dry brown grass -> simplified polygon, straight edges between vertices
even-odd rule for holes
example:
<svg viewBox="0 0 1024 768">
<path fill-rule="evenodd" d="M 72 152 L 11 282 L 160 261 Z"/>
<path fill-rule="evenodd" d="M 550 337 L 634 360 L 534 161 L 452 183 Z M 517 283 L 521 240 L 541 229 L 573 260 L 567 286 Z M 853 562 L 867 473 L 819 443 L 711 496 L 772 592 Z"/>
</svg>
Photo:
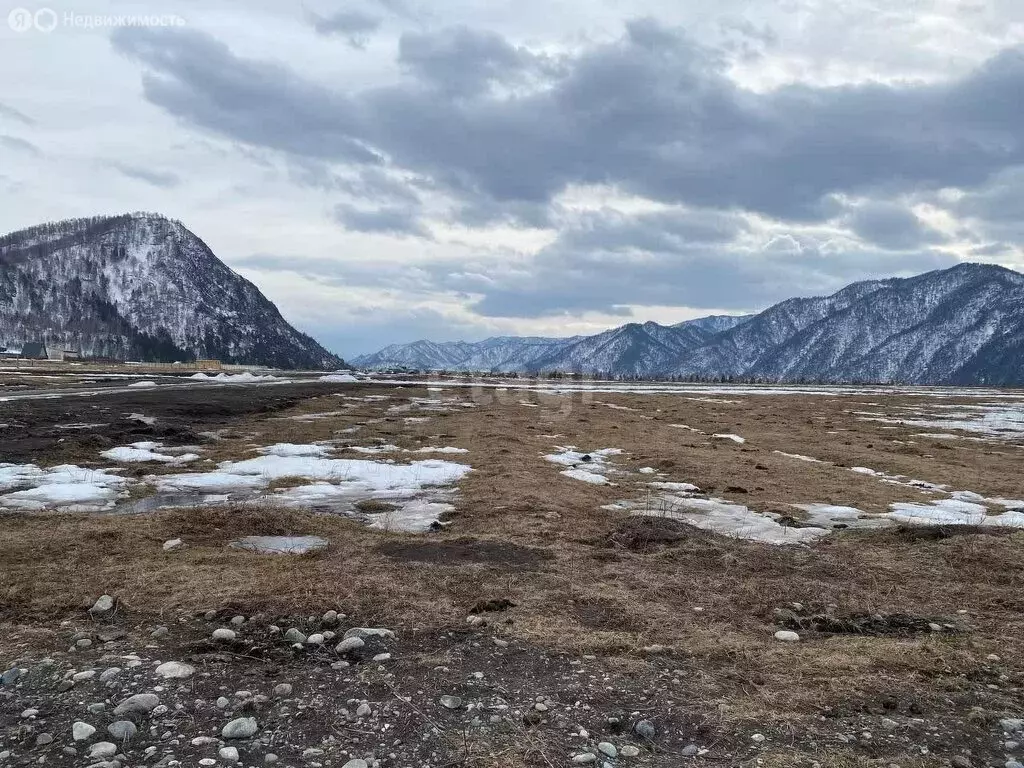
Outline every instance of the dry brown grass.
<svg viewBox="0 0 1024 768">
<path fill-rule="evenodd" d="M 653 541 L 623 541 L 623 515 L 599 509 L 608 502 L 641 496 L 650 478 L 634 470 L 654 466 L 673 480 L 691 482 L 757 509 L 788 510 L 794 502 L 830 502 L 881 511 L 893 500 L 928 499 L 928 495 L 850 472 L 843 467 L 862 465 L 991 494 L 1019 494 L 1014 450 L 994 444 L 962 443 L 955 452 L 891 442 L 909 439 L 910 430 L 888 430 L 845 414 L 856 398 L 751 397 L 738 404 L 646 397 L 643 411 L 609 410 L 604 401 L 640 408 L 639 400 L 605 395 L 574 401 L 514 393 L 453 413 L 388 412 L 420 389 L 389 390 L 394 400 L 367 402 L 328 396 L 310 399 L 292 410 L 237 425 L 238 437 L 216 443 L 214 458 L 238 458 L 258 444 L 342 439 L 366 446 L 379 439 L 412 449 L 426 445 L 455 445 L 471 451 L 455 458 L 475 467 L 461 487 L 452 530 L 423 536 L 378 532 L 345 519 L 296 511 L 249 507 L 176 510 L 136 518 L 7 516 L 0 545 L 0 617 L 10 620 L 51 619 L 104 592 L 116 594 L 135 609 L 154 613 L 231 606 L 239 610 L 302 615 L 333 608 L 384 626 L 457 627 L 477 601 L 507 597 L 517 606 L 492 621 L 494 631 L 558 651 L 612 655 L 624 666 L 662 664 L 685 671 L 687 694 L 717 710 L 724 721 L 787 722 L 838 704 L 876 702 L 894 690 L 909 691 L 927 707 L 964 692 L 989 653 L 998 653 L 1018 676 L 1024 652 L 1024 532 L 967 531 L 955 536 L 922 536 L 919 531 L 841 532 L 810 547 L 775 547 L 727 539 L 685 527 Z M 907 613 L 964 624 L 964 633 L 902 637 L 810 635 L 794 646 L 772 642 L 776 610 L 794 602 L 838 614 Z M 563 477 L 541 455 L 567 443 L 586 449 L 622 447 L 617 487 L 592 486 Z M 317 534 L 332 541 L 326 552 L 307 558 L 261 557 L 224 548 L 234 538 L 255 534 Z M 723 442 L 668 426 L 674 423 L 746 436 L 746 445 Z M 814 455 L 836 465 L 809 464 L 778 455 L 775 450 Z M 524 561 L 488 554 L 516 548 L 545 555 Z M 163 553 L 161 543 L 180 536 L 189 546 L 183 552 Z M 1001 691 L 973 694 L 993 708 L 1007 700 Z M 281 417 L 338 411 L 345 413 L 308 422 Z M 764 754 L 764 765 L 788 765 L 782 752 Z M 437 557 L 413 555 L 423 543 L 440 546 Z M 860 766 L 859 758 L 837 759 L 827 765 Z M 523 396 L 542 404 L 538 409 L 518 405 Z M 430 421 L 408 423 L 407 416 L 430 416 Z"/>
</svg>

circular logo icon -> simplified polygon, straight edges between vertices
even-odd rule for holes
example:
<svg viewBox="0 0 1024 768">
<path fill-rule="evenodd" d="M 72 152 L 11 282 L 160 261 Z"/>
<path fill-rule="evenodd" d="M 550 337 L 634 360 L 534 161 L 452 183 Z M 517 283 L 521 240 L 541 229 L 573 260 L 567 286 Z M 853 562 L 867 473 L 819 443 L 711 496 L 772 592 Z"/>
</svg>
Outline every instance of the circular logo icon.
<svg viewBox="0 0 1024 768">
<path fill-rule="evenodd" d="M 8 14 L 8 23 L 11 29 L 17 32 L 24 32 L 33 27 L 33 15 L 29 10 L 22 8 L 15 8 Z"/>
<path fill-rule="evenodd" d="M 35 27 L 40 31 L 46 33 L 52 32 L 56 28 L 58 21 L 56 12 L 49 8 L 40 8 L 34 15 L 33 19 Z"/>
</svg>

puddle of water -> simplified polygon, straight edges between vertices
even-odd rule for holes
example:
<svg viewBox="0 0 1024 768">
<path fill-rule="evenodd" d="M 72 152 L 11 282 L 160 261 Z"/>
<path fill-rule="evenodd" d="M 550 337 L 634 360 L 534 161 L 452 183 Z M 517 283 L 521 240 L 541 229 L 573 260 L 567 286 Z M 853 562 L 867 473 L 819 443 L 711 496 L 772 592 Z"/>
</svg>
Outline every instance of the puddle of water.
<svg viewBox="0 0 1024 768">
<path fill-rule="evenodd" d="M 324 550 L 329 544 L 328 540 L 317 536 L 248 536 L 230 543 L 228 547 L 246 550 L 259 554 L 286 555 L 302 555 Z"/>
</svg>

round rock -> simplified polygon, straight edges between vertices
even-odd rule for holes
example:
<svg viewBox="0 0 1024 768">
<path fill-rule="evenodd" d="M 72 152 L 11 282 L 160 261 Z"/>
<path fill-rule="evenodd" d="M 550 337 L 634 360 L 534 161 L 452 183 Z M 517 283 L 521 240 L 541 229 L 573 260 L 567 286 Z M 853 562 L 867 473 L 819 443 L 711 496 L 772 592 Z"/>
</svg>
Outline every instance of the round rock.
<svg viewBox="0 0 1024 768">
<path fill-rule="evenodd" d="M 90 738 L 96 731 L 95 727 L 87 723 L 80 721 L 78 721 L 72 724 L 72 735 L 74 741 L 84 741 Z"/>
<path fill-rule="evenodd" d="M 785 630 L 781 630 L 774 633 L 774 639 L 781 642 L 799 642 L 800 638 L 799 634 L 793 631 Z"/>
<path fill-rule="evenodd" d="M 256 718 L 238 718 L 229 722 L 223 727 L 221 735 L 226 739 L 241 739 L 250 738 L 256 734 L 258 730 L 258 726 Z"/>
<path fill-rule="evenodd" d="M 137 727 L 132 721 L 126 720 L 120 720 L 112 723 L 107 727 L 108 734 L 118 742 L 124 742 L 129 741 L 134 738 L 137 732 Z"/>
<path fill-rule="evenodd" d="M 196 673 L 196 668 L 188 664 L 174 661 L 170 661 L 159 665 L 156 669 L 156 674 L 166 679 L 187 679 Z"/>
<path fill-rule="evenodd" d="M 114 716 L 120 716 L 134 714 L 146 715 L 153 711 L 159 704 L 159 697 L 154 694 L 145 693 L 131 696 L 121 702 L 114 710 Z"/>
</svg>

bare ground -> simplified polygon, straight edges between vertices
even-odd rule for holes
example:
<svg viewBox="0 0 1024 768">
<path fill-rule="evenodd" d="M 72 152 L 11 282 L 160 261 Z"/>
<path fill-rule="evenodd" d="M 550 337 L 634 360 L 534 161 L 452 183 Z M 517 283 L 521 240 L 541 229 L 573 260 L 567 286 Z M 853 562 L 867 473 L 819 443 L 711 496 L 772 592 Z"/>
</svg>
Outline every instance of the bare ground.
<svg viewBox="0 0 1024 768">
<path fill-rule="evenodd" d="M 26 425 L 12 443 L 15 460 L 97 462 L 97 445 L 85 439 L 69 446 L 54 422 L 109 422 L 91 434 L 103 446 L 144 439 L 201 444 L 210 459 L 238 458 L 268 443 L 337 440 L 355 445 L 458 446 L 475 470 L 461 483 L 454 513 L 443 531 L 422 536 L 372 530 L 348 519 L 306 512 L 245 507 L 174 510 L 144 515 L 9 515 L 0 520 L 0 662 L 56 656 L 62 663 L 99 666 L 99 654 L 143 647 L 157 624 L 175 627 L 158 658 L 189 655 L 203 660 L 195 697 L 214 699 L 218 685 L 239 690 L 252 675 L 303 680 L 321 696 L 413 703 L 389 721 L 403 747 L 390 749 L 348 732 L 343 738 L 389 765 L 568 765 L 570 756 L 599 740 L 641 745 L 640 765 L 946 765 L 956 756 L 977 765 L 1001 765 L 1013 752 L 998 720 L 1024 712 L 1024 532 L 917 528 L 838 532 L 810 546 L 782 547 L 738 541 L 669 521 L 632 518 L 600 507 L 648 493 L 643 466 L 758 510 L 800 515 L 792 503 L 826 502 L 882 513 L 891 502 L 928 500 L 938 495 L 849 471 L 856 465 L 993 496 L 1022 497 L 1019 442 L 924 438 L 921 429 L 863 420 L 855 412 L 932 406 L 929 399 L 879 395 L 538 395 L 530 392 L 450 389 L 434 394 L 476 406 L 410 404 L 408 397 L 428 397 L 426 388 L 306 385 L 163 395 L 151 392 L 86 399 L 6 403 L 0 421 Z M 332 608 L 347 614 L 346 626 L 383 626 L 399 633 L 387 665 L 355 664 L 355 672 L 331 669 L 334 653 L 294 653 L 267 632 L 269 623 L 315 629 L 313 618 Z M 620 449 L 612 486 L 593 486 L 565 477 L 541 457 L 559 445 Z M 72 706 L 43 680 L 7 706 L 0 687 L 0 721 L 13 754 L 27 764 L 45 751 L 19 731 L 27 698 L 52 700 L 55 718 L 70 722 Z M 104 592 L 119 597 L 125 638 L 64 658 L 75 630 L 94 629 L 84 608 Z M 320 534 L 332 542 L 326 552 L 308 557 L 261 557 L 224 547 L 242 534 Z M 217 657 L 193 648 L 216 626 L 195 617 L 210 609 L 251 619 L 239 635 L 264 650 Z M 500 694 L 510 709 L 481 709 L 482 727 L 470 727 L 472 713 L 431 730 L 449 712 L 437 706 L 438 695 L 452 693 L 479 702 Z M 333 733 L 329 711 L 311 719 L 301 737 L 309 747 Z M 644 717 L 655 723 L 659 734 L 651 744 L 628 733 Z M 156 425 L 123 426 L 123 415 L 136 412 L 156 415 Z M 800 631 L 800 643 L 779 643 L 771 635 L 784 627 Z M 180 536 L 188 547 L 167 554 L 160 545 Z M 742 435 L 745 444 L 711 437 L 716 432 Z M 530 708 L 538 695 L 551 704 L 544 714 Z M 775 451 L 816 457 L 824 463 L 803 462 Z M 467 615 L 481 616 L 486 625 L 467 626 Z M 683 758 L 691 743 L 708 751 Z M 581 726 L 591 740 L 571 735 Z"/>
</svg>

